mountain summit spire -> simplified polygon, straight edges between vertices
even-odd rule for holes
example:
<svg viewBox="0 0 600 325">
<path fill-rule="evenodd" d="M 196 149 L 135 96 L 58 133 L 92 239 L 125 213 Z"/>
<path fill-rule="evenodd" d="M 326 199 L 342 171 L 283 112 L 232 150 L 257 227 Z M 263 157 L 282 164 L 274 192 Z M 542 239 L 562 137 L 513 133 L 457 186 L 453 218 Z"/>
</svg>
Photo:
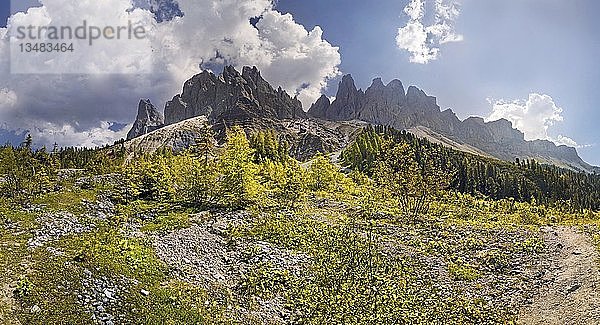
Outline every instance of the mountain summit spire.
<svg viewBox="0 0 600 325">
<path fill-rule="evenodd" d="M 132 128 L 127 135 L 127 139 L 131 139 L 136 137 L 153 131 L 163 126 L 164 124 L 164 118 L 162 114 L 156 109 L 149 99 L 141 99 L 138 106 L 138 111 L 136 119 Z"/>
</svg>

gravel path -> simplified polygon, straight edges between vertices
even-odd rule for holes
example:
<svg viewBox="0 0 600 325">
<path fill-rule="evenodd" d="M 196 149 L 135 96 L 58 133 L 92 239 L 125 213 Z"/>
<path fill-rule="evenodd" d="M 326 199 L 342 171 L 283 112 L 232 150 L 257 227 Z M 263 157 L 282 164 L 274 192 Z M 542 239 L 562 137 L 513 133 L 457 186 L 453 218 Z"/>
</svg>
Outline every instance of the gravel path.
<svg viewBox="0 0 600 325">
<path fill-rule="evenodd" d="M 546 325 L 553 324 L 600 324 L 600 271 L 598 266 L 599 258 L 598 252 L 589 240 L 575 227 L 548 227 L 544 229 L 547 243 L 551 245 L 556 245 L 560 248 L 545 276 L 547 285 L 541 289 L 540 295 L 533 299 L 532 304 L 521 310 L 519 324 L 542 324 Z"/>
</svg>

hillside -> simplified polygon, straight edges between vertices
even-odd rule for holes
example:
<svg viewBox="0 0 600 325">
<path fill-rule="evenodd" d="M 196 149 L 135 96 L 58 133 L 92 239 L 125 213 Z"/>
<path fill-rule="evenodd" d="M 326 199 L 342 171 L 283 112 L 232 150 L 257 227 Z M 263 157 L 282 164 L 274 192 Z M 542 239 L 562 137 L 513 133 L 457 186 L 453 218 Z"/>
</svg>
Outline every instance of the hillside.
<svg viewBox="0 0 600 325">
<path fill-rule="evenodd" d="M 230 128 L 226 144 L 200 145 L 176 155 L 160 149 L 153 155 L 136 155 L 124 166 L 125 152 L 119 147 L 85 151 L 62 150 L 52 155 L 23 148 L 4 147 L 0 152 L 3 179 L 0 203 L 0 264 L 4 272 L 1 279 L 0 320 L 8 324 L 53 324 L 76 323 L 119 324 L 208 324 L 230 323 L 275 324 L 472 323 L 501 324 L 544 317 L 545 313 L 570 311 L 569 318 L 593 324 L 600 320 L 595 313 L 598 302 L 591 289 L 600 284 L 592 277 L 579 284 L 577 276 L 556 276 L 554 270 L 585 264 L 591 275 L 598 275 L 598 267 L 587 254 L 596 254 L 592 242 L 600 240 L 600 214 L 575 207 L 500 199 L 464 193 L 448 188 L 447 170 L 418 157 L 446 157 L 465 154 L 428 143 L 409 141 L 406 134 L 382 130 L 376 155 L 364 157 L 357 166 L 372 166 L 345 173 L 320 154 L 303 165 L 288 156 L 286 143 L 276 140 L 275 131 L 256 132 L 247 137 L 240 128 Z M 372 148 L 373 130 L 366 128 L 341 156 L 353 163 L 352 148 Z M 473 155 L 468 165 L 499 164 L 511 172 L 526 168 Z M 576 308 L 546 311 L 537 304 L 561 303 L 570 297 L 582 303 Z M 421 151 L 412 151 L 411 143 L 420 145 Z"/>
<path fill-rule="evenodd" d="M 424 173 L 427 177 L 440 176 L 446 188 L 473 195 L 482 195 L 495 199 L 512 199 L 522 202 L 536 202 L 559 208 L 566 207 L 581 210 L 600 210 L 600 176 L 577 172 L 552 165 L 542 164 L 534 160 L 518 160 L 513 164 L 493 158 L 482 157 L 478 154 L 450 148 L 444 143 L 431 142 L 426 139 L 407 132 L 379 126 L 373 127 L 369 126 L 361 132 L 352 145 L 346 148 L 341 154 L 342 164 L 371 175 L 381 171 L 382 165 L 395 170 L 407 166 L 397 166 L 399 160 L 396 151 L 408 156 L 402 162 L 407 165 L 413 164 L 414 171 Z M 434 183 L 440 182 L 440 177 L 429 180 Z"/>
<path fill-rule="evenodd" d="M 32 149 L 31 144 L 0 147 L 0 282 L 0 323 L 13 324 L 534 324 L 563 315 L 574 324 L 599 324 L 597 288 L 600 284 L 600 272 L 597 258 L 600 245 L 600 176 L 525 158 L 507 162 L 477 147 L 437 133 L 433 124 L 413 126 L 410 133 L 396 127 L 368 124 L 363 116 L 314 118 L 298 112 L 298 101 L 263 82 L 257 70 L 248 68 L 241 74 L 229 68 L 219 77 L 206 72 L 186 83 L 183 94 L 169 103 L 165 119 L 148 100 L 141 100 L 131 138 L 99 149 L 79 148 Z M 402 98 L 398 81 L 385 90 L 401 103 L 413 103 L 414 87 Z M 333 113 L 347 114 L 346 106 L 333 103 Z M 435 112 L 435 101 L 428 99 L 423 102 Z M 512 128 L 504 135 L 520 137 Z"/>
</svg>

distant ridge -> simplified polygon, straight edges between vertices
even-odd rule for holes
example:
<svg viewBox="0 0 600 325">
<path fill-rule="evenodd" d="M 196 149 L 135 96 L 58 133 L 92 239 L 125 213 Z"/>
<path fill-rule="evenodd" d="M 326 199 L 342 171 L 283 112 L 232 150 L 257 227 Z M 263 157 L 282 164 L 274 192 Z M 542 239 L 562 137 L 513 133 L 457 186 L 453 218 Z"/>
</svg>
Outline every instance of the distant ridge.
<svg viewBox="0 0 600 325">
<path fill-rule="evenodd" d="M 599 168 L 588 164 L 580 158 L 575 148 L 562 145 L 558 146 L 551 142 L 544 140 L 526 141 L 522 132 L 514 128 L 509 120 L 502 119 L 486 123 L 481 117 L 470 117 L 463 121 L 459 120 L 453 111 L 449 109 L 442 111 L 438 105 L 435 97 L 429 96 L 415 86 L 410 86 L 406 92 L 401 81 L 395 79 L 385 86 L 380 78 L 374 79 L 372 85 L 365 91 L 356 88 L 352 75 L 345 75 L 339 85 L 336 99 L 332 102 L 323 95 L 309 110 L 309 115 L 318 118 L 338 121 L 355 119 L 374 124 L 390 126 L 400 130 L 407 130 L 432 141 L 453 147 L 459 150 L 473 152 L 507 161 L 513 161 L 517 159 L 533 159 L 541 163 L 551 164 L 570 169 L 589 173 L 600 172 Z"/>
<path fill-rule="evenodd" d="M 504 119 L 488 122 L 479 117 L 471 117 L 461 121 L 451 109 L 441 111 L 436 99 L 413 85 L 405 89 L 402 81 L 394 80 L 385 85 L 380 78 L 374 79 L 371 86 L 365 91 L 357 88 L 351 75 L 345 75 L 339 84 L 335 100 L 331 102 L 328 97 L 322 96 L 305 113 L 299 100 L 288 95 L 281 87 L 275 89 L 263 78 L 256 67 L 244 67 L 241 73 L 231 66 L 226 66 L 220 76 L 206 70 L 185 82 L 182 93 L 175 96 L 165 105 L 164 118 L 149 101 L 142 100 L 138 109 L 138 116 L 128 138 L 135 138 L 168 125 L 172 125 L 195 117 L 204 116 L 210 126 L 240 124 L 250 129 L 271 124 L 281 126 L 280 121 L 306 121 L 299 124 L 318 128 L 314 133 L 315 138 L 326 133 L 327 125 L 325 121 L 341 122 L 346 121 L 360 121 L 372 124 L 390 126 L 399 130 L 407 130 L 418 136 L 463 151 L 507 161 L 519 159 L 533 159 L 538 162 L 589 173 L 600 173 L 600 168 L 588 164 L 580 158 L 575 148 L 555 144 L 546 140 L 525 141 L 523 133 L 513 127 L 511 122 Z M 311 142 L 314 148 L 314 137 Z M 301 132 L 311 132 L 307 129 Z M 258 121 L 271 121 L 266 123 Z"/>
</svg>

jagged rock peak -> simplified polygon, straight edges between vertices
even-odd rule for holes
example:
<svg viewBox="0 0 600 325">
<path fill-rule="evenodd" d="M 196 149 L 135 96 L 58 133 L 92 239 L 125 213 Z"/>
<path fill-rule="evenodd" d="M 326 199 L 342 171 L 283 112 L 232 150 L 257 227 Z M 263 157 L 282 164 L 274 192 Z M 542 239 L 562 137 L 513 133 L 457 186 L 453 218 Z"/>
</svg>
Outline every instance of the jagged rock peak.
<svg viewBox="0 0 600 325">
<path fill-rule="evenodd" d="M 416 87 L 417 86 L 415 86 L 410 85 L 407 91 L 407 97 L 409 101 L 418 101 L 428 97 L 426 93 L 422 90 Z"/>
<path fill-rule="evenodd" d="M 234 66 L 228 65 L 230 66 L 225 66 L 223 71 L 222 74 L 223 78 L 227 81 L 231 80 L 235 80 L 236 78 L 241 77 L 240 73 L 236 70 Z"/>
<path fill-rule="evenodd" d="M 487 123 L 491 125 L 495 125 L 495 126 L 503 128 L 514 129 L 513 126 L 512 122 L 506 119 L 502 118 L 500 119 L 488 122 Z"/>
<path fill-rule="evenodd" d="M 346 95 L 354 93 L 358 91 L 355 85 L 355 82 L 353 78 L 350 74 L 346 74 L 348 75 L 344 75 L 339 85 L 337 94 L 338 96 L 343 95 L 341 96 Z"/>
<path fill-rule="evenodd" d="M 350 74 L 348 74 L 343 76 L 341 81 L 339 83 L 336 98 L 332 103 L 326 103 L 330 101 L 322 95 L 316 103 L 311 106 L 308 113 L 310 116 L 337 121 L 344 120 L 350 120 L 355 118 L 357 110 L 360 106 L 361 101 L 364 93 L 356 88 L 354 80 Z"/>
<path fill-rule="evenodd" d="M 327 98 L 322 97 L 308 110 L 311 116 L 337 121 L 359 120 L 374 124 L 385 125 L 400 129 L 411 129 L 428 130 L 424 134 L 430 137 L 434 134 L 438 134 L 437 140 L 447 144 L 448 139 L 457 143 L 461 150 L 469 146 L 489 156 L 508 161 L 514 161 L 515 157 L 530 158 L 579 170 L 590 171 L 595 169 L 579 158 L 574 148 L 558 147 L 548 141 L 525 141 L 524 133 L 513 127 L 511 122 L 505 119 L 487 122 L 482 117 L 471 117 L 461 122 L 451 109 L 441 111 L 436 99 L 415 86 L 410 86 L 405 93 L 403 84 L 398 80 L 393 80 L 385 86 L 380 78 L 375 78 L 372 84 L 364 93 L 357 89 L 351 75 L 346 75 L 341 80 L 336 98 L 332 104 Z"/>
<path fill-rule="evenodd" d="M 324 117 L 333 120 L 350 120 L 355 119 L 358 111 L 359 111 L 364 94 L 362 90 L 358 90 L 355 84 L 354 80 L 350 74 L 346 74 L 342 79 L 339 85 L 335 100 L 327 111 Z"/>
<path fill-rule="evenodd" d="M 262 77 L 259 70 L 255 67 L 243 67 L 241 75 L 233 66 L 225 66 L 221 75 L 217 77 L 211 72 L 205 71 L 193 77 L 185 83 L 183 93 L 174 97 L 165 107 L 165 118 L 167 124 L 173 124 L 196 116 L 206 116 L 210 123 L 225 121 L 243 121 L 255 118 L 268 118 L 281 119 L 306 117 L 300 101 L 291 97 L 280 87 L 276 90 Z"/>
<path fill-rule="evenodd" d="M 309 111 L 310 116 L 340 121 L 345 120 L 359 119 L 371 122 L 377 121 L 382 124 L 389 122 L 392 118 L 406 103 L 406 97 L 403 85 L 399 80 L 393 80 L 387 85 L 384 84 L 381 78 L 375 78 L 369 88 L 364 92 L 356 87 L 354 80 L 350 74 L 344 76 L 340 82 L 336 97 L 333 103 L 327 104 L 325 98 L 320 98 L 318 102 L 313 105 Z"/>
<path fill-rule="evenodd" d="M 421 111 L 434 111 L 439 112 L 440 108 L 437 104 L 437 100 L 436 97 L 428 96 L 424 91 L 420 89 L 415 86 L 410 86 L 407 91 L 406 98 L 408 106 L 414 109 L 417 109 Z"/>
<path fill-rule="evenodd" d="M 476 116 L 471 116 L 464 120 L 464 123 L 480 125 L 484 125 L 485 123 L 485 122 L 484 118 Z"/>
<path fill-rule="evenodd" d="M 453 116 L 456 117 L 456 113 L 450 108 L 447 109 L 442 111 L 442 114 L 449 116 Z"/>
<path fill-rule="evenodd" d="M 328 96 L 324 95 L 321 95 L 319 99 L 318 99 L 316 103 L 323 102 L 323 103 L 327 103 L 327 105 L 331 104 L 331 101 Z"/>
<path fill-rule="evenodd" d="M 260 72 L 256 66 L 251 67 L 247 66 L 244 66 L 242 70 L 242 75 L 244 79 L 249 80 L 247 79 L 253 80 L 257 80 L 262 77 Z M 279 88 L 281 88 L 280 85 Z"/>
<path fill-rule="evenodd" d="M 132 128 L 127 135 L 127 139 L 131 139 L 153 131 L 160 128 L 164 125 L 164 118 L 162 114 L 156 109 L 149 99 L 141 99 L 138 106 L 138 110 L 136 119 Z"/>
<path fill-rule="evenodd" d="M 318 117 L 325 117 L 328 110 L 331 104 L 330 100 L 326 95 L 322 95 L 311 107 L 308 112 L 313 116 Z"/>
<path fill-rule="evenodd" d="M 359 93 L 359 91 L 356 86 L 354 80 L 350 74 L 348 74 L 343 76 L 343 77 L 339 84 L 338 89 L 336 96 L 336 100 L 342 100 L 346 101 L 351 100 L 357 97 Z"/>
<path fill-rule="evenodd" d="M 390 87 L 394 89 L 402 89 L 403 94 L 404 92 L 404 87 L 401 81 L 397 79 L 394 79 L 388 83 L 387 87 Z"/>
<path fill-rule="evenodd" d="M 378 77 L 378 78 L 373 79 L 372 84 L 370 87 L 371 88 L 385 88 L 385 86 L 381 78 Z"/>
</svg>

